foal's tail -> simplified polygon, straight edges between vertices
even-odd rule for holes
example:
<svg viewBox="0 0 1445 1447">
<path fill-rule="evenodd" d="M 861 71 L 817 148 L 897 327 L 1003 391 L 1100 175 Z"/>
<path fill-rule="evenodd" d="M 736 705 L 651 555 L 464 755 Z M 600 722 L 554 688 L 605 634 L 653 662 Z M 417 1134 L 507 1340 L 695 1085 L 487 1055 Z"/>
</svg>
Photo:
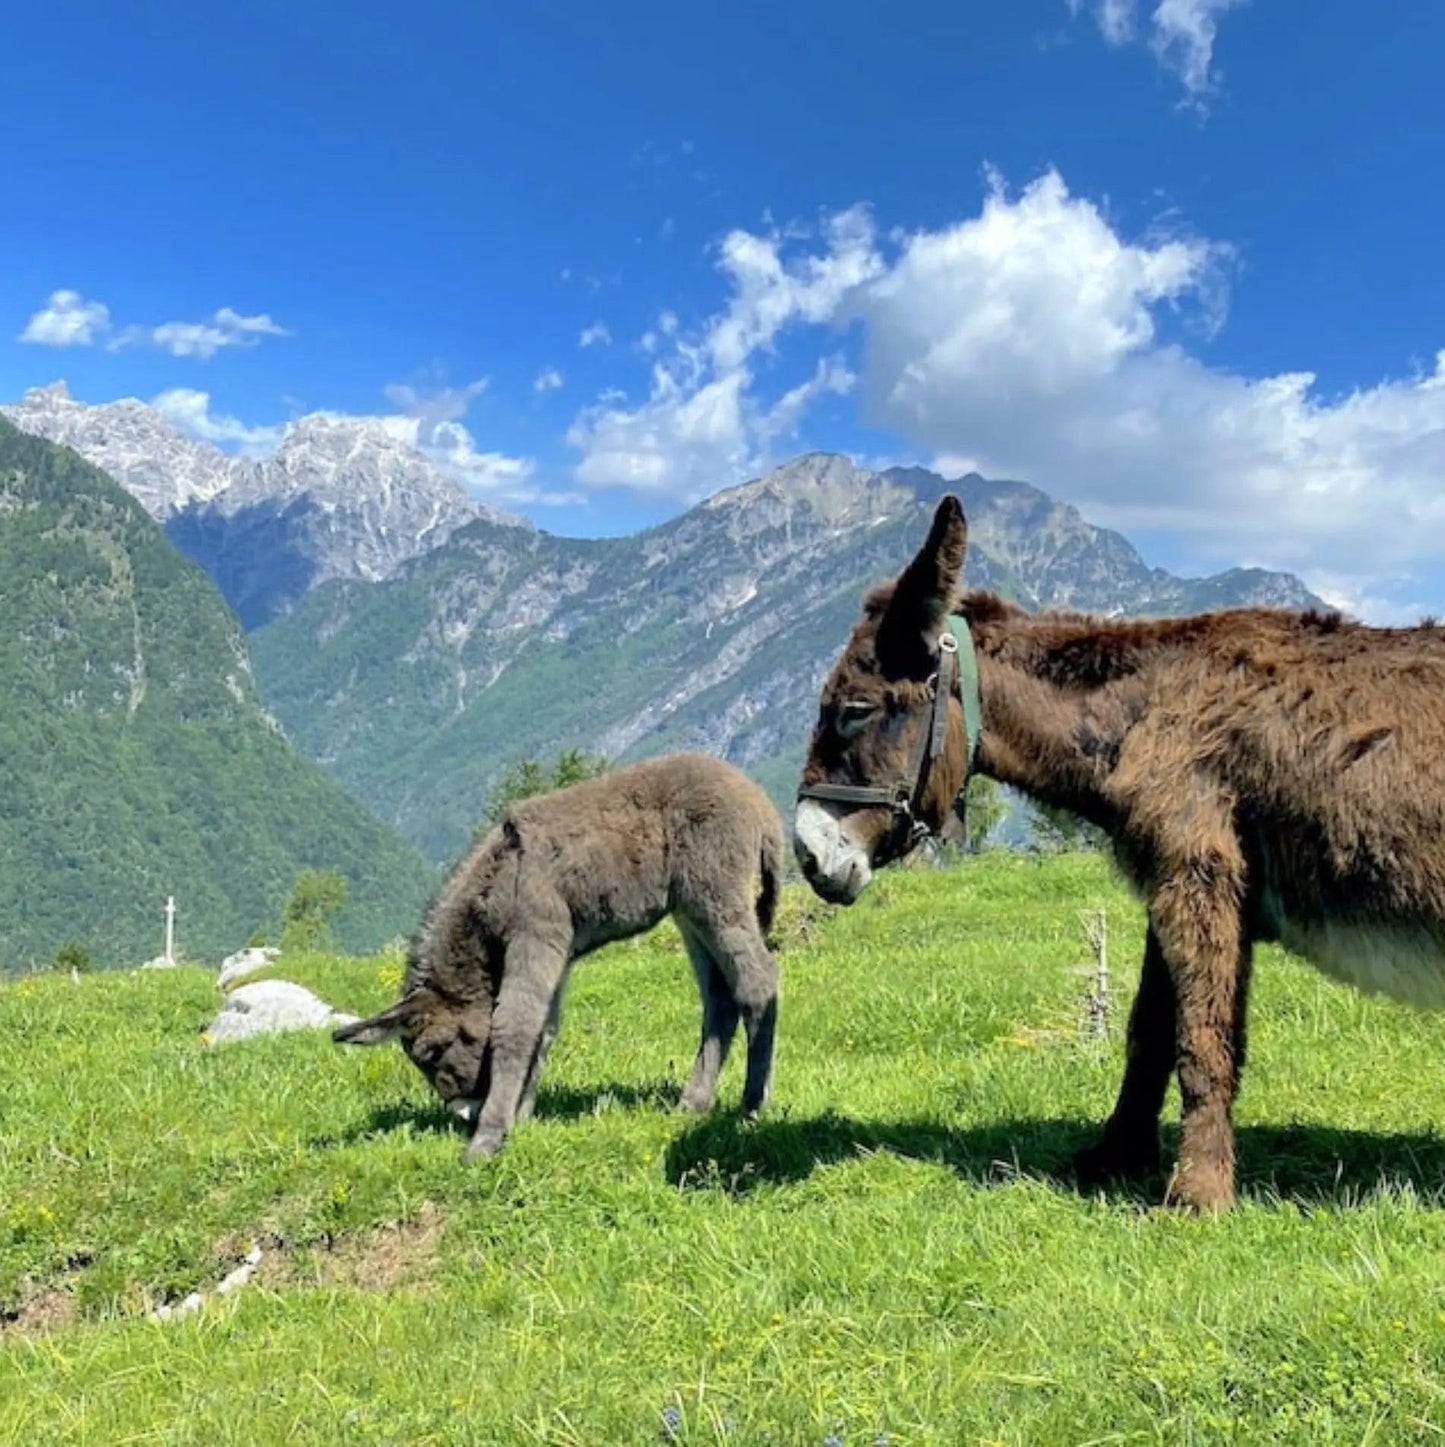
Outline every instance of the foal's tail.
<svg viewBox="0 0 1445 1447">
<path fill-rule="evenodd" d="M 776 912 L 782 880 L 784 847 L 782 831 L 776 817 L 767 819 L 761 836 L 760 855 L 761 889 L 756 907 L 758 921 L 765 939 L 770 933 Z"/>
</svg>

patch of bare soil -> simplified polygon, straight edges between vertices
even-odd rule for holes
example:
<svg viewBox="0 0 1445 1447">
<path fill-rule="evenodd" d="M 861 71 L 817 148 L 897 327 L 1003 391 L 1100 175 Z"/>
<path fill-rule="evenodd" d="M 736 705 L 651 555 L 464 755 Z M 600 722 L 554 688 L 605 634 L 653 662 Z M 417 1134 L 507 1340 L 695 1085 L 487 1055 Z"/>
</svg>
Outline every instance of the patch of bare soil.
<svg viewBox="0 0 1445 1447">
<path fill-rule="evenodd" d="M 342 1286 L 381 1291 L 424 1280 L 435 1256 L 444 1225 L 444 1214 L 433 1203 L 425 1202 L 412 1220 L 390 1223 L 370 1231 L 331 1238 L 301 1251 L 268 1254 L 261 1265 L 260 1280 L 272 1288 L 289 1285 Z"/>
<path fill-rule="evenodd" d="M 14 1306 L 0 1306 L 0 1336 L 38 1336 L 67 1327 L 79 1319 L 79 1309 L 75 1299 L 70 1293 L 50 1287 Z"/>
</svg>

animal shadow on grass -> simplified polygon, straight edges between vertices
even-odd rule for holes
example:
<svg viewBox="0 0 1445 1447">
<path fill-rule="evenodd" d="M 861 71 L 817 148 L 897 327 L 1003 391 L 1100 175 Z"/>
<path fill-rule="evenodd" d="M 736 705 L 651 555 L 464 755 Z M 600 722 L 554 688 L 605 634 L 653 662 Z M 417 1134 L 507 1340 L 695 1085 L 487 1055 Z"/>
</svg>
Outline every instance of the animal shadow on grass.
<svg viewBox="0 0 1445 1447">
<path fill-rule="evenodd" d="M 711 1189 L 742 1197 L 762 1186 L 799 1182 L 818 1167 L 881 1151 L 948 1167 L 965 1180 L 987 1187 L 1029 1176 L 1061 1188 L 1143 1206 L 1157 1204 L 1163 1195 L 1165 1174 L 1088 1189 L 1080 1187 L 1073 1168 L 1074 1152 L 1096 1139 L 1101 1122 L 1075 1118 L 1019 1118 L 953 1128 L 935 1120 L 856 1121 L 831 1113 L 809 1118 L 746 1119 L 721 1113 L 693 1124 L 673 1141 L 666 1158 L 668 1179 L 681 1189 Z M 1380 1188 L 1409 1189 L 1432 1204 L 1445 1204 L 1445 1138 L 1433 1132 L 1369 1132 L 1302 1123 L 1245 1125 L 1237 1130 L 1239 1189 L 1243 1198 L 1290 1201 L 1304 1207 L 1345 1206 Z M 1176 1158 L 1178 1127 L 1165 1126 L 1163 1148 L 1165 1167 Z"/>
<path fill-rule="evenodd" d="M 680 1085 L 675 1081 L 661 1080 L 638 1083 L 613 1083 L 584 1087 L 539 1085 L 535 1114 L 537 1120 L 573 1120 L 597 1115 L 612 1109 L 627 1111 L 647 1110 L 670 1111 L 680 1099 Z M 468 1127 L 439 1102 L 429 1103 L 398 1102 L 374 1108 L 366 1117 L 340 1132 L 309 1142 L 315 1148 L 346 1145 L 405 1128 L 418 1133 L 467 1134 Z"/>
</svg>

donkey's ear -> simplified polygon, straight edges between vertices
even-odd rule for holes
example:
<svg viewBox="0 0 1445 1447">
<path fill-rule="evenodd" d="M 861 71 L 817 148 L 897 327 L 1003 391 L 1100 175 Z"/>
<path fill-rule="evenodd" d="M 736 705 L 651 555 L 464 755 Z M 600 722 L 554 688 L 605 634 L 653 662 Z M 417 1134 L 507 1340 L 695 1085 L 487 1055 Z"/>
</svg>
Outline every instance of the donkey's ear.
<svg viewBox="0 0 1445 1447">
<path fill-rule="evenodd" d="M 945 494 L 937 505 L 927 539 L 901 576 L 895 591 L 895 601 L 911 600 L 924 605 L 935 605 L 941 615 L 945 611 L 958 583 L 967 551 L 968 527 L 960 501 L 954 494 Z"/>
<path fill-rule="evenodd" d="M 921 646 L 931 655 L 931 637 L 942 624 L 957 587 L 966 556 L 968 528 L 958 497 L 946 493 L 938 504 L 925 542 L 899 577 L 879 628 L 880 645 L 898 655 L 900 663 L 910 663 Z"/>
<path fill-rule="evenodd" d="M 337 1043 L 367 1046 L 383 1044 L 395 1038 L 399 1033 L 409 1013 L 410 1001 L 404 1000 L 369 1018 L 335 1028 L 332 1033 L 332 1040 Z"/>
</svg>

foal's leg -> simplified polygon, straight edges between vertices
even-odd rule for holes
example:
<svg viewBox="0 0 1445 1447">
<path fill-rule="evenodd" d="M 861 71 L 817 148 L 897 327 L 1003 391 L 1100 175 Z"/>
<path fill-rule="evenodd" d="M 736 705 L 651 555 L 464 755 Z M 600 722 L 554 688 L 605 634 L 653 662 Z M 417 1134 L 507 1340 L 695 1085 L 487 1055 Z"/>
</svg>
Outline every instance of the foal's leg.
<svg viewBox="0 0 1445 1447">
<path fill-rule="evenodd" d="M 567 965 L 567 950 L 543 938 L 523 935 L 508 941 L 498 996 L 492 1022 L 492 1058 L 490 1087 L 465 1156 L 468 1160 L 497 1153 L 515 1122 L 525 1088 L 535 1065 Z"/>
<path fill-rule="evenodd" d="M 686 1111 L 705 1112 L 715 1104 L 719 1076 L 728 1054 L 738 1024 L 739 1014 L 731 986 L 690 922 L 680 917 L 678 923 L 697 981 L 702 1005 L 701 1039 L 694 1066 L 682 1093 L 678 1107 Z"/>
<path fill-rule="evenodd" d="M 1177 1002 L 1179 1079 L 1182 1101 L 1180 1154 L 1167 1196 L 1176 1203 L 1197 1210 L 1226 1210 L 1234 1200 L 1235 1157 L 1232 1107 L 1239 1086 L 1244 1054 L 1244 1018 L 1252 949 L 1244 928 L 1242 879 L 1218 854 L 1179 870 L 1158 889 L 1150 905 L 1151 919 L 1171 975 Z"/>
<path fill-rule="evenodd" d="M 749 1114 L 758 1111 L 769 1098 L 773 1060 L 778 1003 L 778 968 L 762 937 L 750 900 L 744 899 L 730 917 L 699 920 L 702 939 L 729 984 L 747 1036 L 748 1050 L 743 1106 Z"/>
<path fill-rule="evenodd" d="M 524 1084 L 516 1116 L 518 1122 L 530 1119 L 534 1112 L 538 1084 L 548 1055 L 559 1030 L 562 998 L 566 983 L 564 978 L 553 995 L 537 1050 L 534 1056 Z"/>
<path fill-rule="evenodd" d="M 1077 1153 L 1074 1165 L 1082 1181 L 1091 1184 L 1112 1178 L 1146 1175 L 1158 1169 L 1160 1158 L 1158 1123 L 1171 1075 L 1177 1065 L 1177 1008 L 1174 986 L 1156 933 L 1151 925 L 1147 933 L 1142 972 L 1129 1019 L 1124 1077 L 1114 1109 L 1097 1142 Z"/>
</svg>

